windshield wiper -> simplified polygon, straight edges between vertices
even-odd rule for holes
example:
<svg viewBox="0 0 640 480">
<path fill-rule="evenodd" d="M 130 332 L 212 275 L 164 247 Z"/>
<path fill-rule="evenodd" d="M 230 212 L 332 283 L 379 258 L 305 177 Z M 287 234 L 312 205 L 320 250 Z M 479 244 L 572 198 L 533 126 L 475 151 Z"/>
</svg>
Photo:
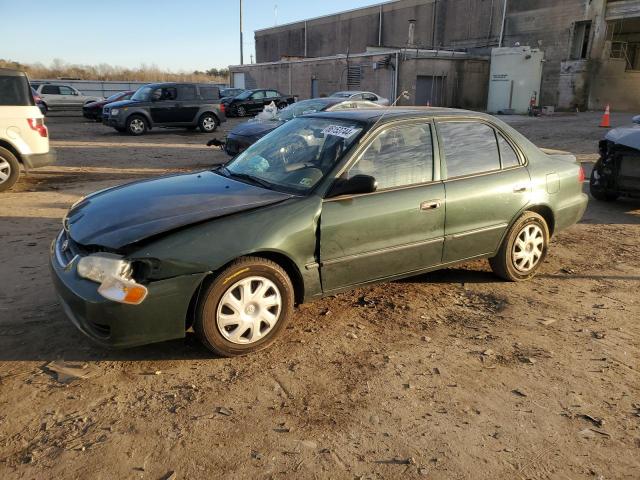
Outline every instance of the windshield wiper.
<svg viewBox="0 0 640 480">
<path fill-rule="evenodd" d="M 246 181 L 255 185 L 260 186 L 264 188 L 275 190 L 273 183 L 267 181 L 249 174 L 243 173 L 238 173 L 229 171 L 226 167 L 223 167 L 227 174 L 226 176 L 230 176 L 231 178 L 235 178 Z"/>
</svg>

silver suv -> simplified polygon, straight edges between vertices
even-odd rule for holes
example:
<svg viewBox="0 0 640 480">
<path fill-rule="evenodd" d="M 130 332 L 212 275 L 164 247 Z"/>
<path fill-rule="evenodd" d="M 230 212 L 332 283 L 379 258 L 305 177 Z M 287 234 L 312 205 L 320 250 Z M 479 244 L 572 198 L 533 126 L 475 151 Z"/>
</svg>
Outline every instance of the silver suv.
<svg viewBox="0 0 640 480">
<path fill-rule="evenodd" d="M 35 90 L 45 103 L 49 109 L 62 108 L 70 108 L 75 107 L 80 108 L 89 103 L 103 100 L 103 97 L 91 96 L 85 95 L 73 87 L 61 84 L 41 83 L 43 84 L 33 85 Z"/>
</svg>

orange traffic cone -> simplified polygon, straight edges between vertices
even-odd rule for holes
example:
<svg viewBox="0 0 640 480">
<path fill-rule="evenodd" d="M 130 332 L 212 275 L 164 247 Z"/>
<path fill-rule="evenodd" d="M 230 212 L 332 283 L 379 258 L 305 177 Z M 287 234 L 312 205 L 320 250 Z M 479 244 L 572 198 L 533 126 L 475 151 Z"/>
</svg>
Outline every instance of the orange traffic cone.
<svg viewBox="0 0 640 480">
<path fill-rule="evenodd" d="M 609 104 L 607 104 L 605 110 L 604 114 L 603 114 L 601 122 L 599 126 L 605 128 L 610 128 L 610 108 Z"/>
</svg>

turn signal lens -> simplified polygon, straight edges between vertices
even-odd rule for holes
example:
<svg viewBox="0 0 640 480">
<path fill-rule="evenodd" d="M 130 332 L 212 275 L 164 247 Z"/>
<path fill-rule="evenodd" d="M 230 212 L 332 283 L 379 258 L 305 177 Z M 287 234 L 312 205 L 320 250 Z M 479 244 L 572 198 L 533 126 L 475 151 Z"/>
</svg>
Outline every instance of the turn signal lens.
<svg viewBox="0 0 640 480">
<path fill-rule="evenodd" d="M 581 185 L 585 180 L 586 178 L 584 169 L 581 164 L 579 167 L 578 180 L 578 181 Z"/>
<path fill-rule="evenodd" d="M 98 291 L 102 296 L 110 300 L 125 304 L 138 305 L 144 301 L 148 293 L 148 291 L 146 287 L 133 281 L 129 281 L 115 277 L 109 277 L 103 281 Z"/>
</svg>

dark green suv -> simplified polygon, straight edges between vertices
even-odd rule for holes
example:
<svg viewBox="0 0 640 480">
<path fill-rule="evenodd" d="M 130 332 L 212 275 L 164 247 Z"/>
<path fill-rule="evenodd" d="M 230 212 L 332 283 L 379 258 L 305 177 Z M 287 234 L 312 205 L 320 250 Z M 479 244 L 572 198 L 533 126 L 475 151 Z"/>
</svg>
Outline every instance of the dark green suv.
<svg viewBox="0 0 640 480">
<path fill-rule="evenodd" d="M 152 128 L 157 127 L 184 127 L 192 129 L 198 128 L 204 133 L 212 133 L 226 118 L 223 106 L 220 102 L 219 90 L 217 86 L 207 84 L 185 83 L 161 83 L 146 85 L 138 89 L 130 100 L 115 102 L 103 107 L 103 123 L 114 128 L 120 132 L 126 132 L 132 135 L 142 135 Z"/>
</svg>

